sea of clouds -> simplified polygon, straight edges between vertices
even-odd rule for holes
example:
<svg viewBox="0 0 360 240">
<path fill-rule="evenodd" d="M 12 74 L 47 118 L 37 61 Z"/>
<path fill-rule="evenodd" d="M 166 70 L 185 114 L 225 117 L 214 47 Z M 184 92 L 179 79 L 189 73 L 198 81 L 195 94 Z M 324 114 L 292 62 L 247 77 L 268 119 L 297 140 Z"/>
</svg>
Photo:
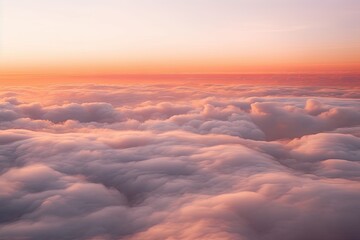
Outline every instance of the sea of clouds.
<svg viewBox="0 0 360 240">
<path fill-rule="evenodd" d="M 331 88 L 303 86 L 260 86 L 209 84 L 196 85 L 136 84 L 130 85 L 99 85 L 55 86 L 43 88 L 3 87 L 0 92 L 0 240 L 25 239 L 47 240 L 56 239 L 85 239 L 90 240 L 111 239 L 142 240 L 177 239 L 294 240 L 358 240 L 360 235 L 360 88 Z"/>
</svg>

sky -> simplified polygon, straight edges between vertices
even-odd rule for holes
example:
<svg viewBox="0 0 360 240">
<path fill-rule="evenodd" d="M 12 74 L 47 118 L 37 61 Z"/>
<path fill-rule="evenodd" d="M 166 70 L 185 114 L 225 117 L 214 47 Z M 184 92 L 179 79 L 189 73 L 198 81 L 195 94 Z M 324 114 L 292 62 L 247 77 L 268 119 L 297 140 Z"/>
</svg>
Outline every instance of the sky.
<svg viewBox="0 0 360 240">
<path fill-rule="evenodd" d="M 31 74 L 56 75 L 137 74 L 192 74 L 275 73 L 286 73 L 291 72 L 312 73 L 357 72 L 360 67 L 360 2 L 356 0 L 289 0 L 170 0 L 66 0 L 58 1 L 36 0 L 1 0 L 0 69 L 2 76 Z"/>
<path fill-rule="evenodd" d="M 359 221 L 360 209 L 360 0 L 50 0 L 0 0 L 0 239 L 56 240 L 67 239 L 90 240 L 156 240 L 160 239 L 189 240 L 272 240 L 277 239 L 358 240 L 360 235 Z"/>
</svg>

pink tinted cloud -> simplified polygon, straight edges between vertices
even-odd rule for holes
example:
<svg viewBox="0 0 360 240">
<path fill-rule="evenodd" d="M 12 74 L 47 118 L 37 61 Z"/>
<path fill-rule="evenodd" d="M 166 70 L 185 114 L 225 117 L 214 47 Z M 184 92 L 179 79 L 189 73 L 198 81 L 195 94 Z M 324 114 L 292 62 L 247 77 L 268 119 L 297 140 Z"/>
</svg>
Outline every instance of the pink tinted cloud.
<svg viewBox="0 0 360 240">
<path fill-rule="evenodd" d="M 312 87 L 278 87 L 264 88 L 249 86 L 216 84 L 200 86 L 145 85 L 141 86 L 108 86 L 92 85 L 57 87 L 46 89 L 6 89 L 0 92 L 0 188 L 0 239 L 234 239 L 356 239 L 360 234 L 359 229 L 355 227 L 358 222 L 360 140 L 359 141 L 360 102 L 348 88 L 327 89 Z"/>
</svg>

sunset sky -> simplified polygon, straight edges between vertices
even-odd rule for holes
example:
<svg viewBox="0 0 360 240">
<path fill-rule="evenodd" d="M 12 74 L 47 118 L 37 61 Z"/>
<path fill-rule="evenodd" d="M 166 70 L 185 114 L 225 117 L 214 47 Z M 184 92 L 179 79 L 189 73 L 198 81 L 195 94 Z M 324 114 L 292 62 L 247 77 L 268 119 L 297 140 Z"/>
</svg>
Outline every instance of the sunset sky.
<svg viewBox="0 0 360 240">
<path fill-rule="evenodd" d="M 358 240 L 360 235 L 359 221 L 360 181 L 360 0 L 0 0 L 0 240 L 171 240 Z"/>
<path fill-rule="evenodd" d="M 360 1 L 356 0 L 221 0 L 95 0 L 65 0 L 59 1 L 37 0 L 1 0 L 1 37 L 0 68 L 2 79 L 11 76 L 38 74 L 49 75 L 139 74 L 218 73 L 284 73 L 293 72 L 330 73 L 339 72 L 356 73 L 360 67 Z"/>
</svg>

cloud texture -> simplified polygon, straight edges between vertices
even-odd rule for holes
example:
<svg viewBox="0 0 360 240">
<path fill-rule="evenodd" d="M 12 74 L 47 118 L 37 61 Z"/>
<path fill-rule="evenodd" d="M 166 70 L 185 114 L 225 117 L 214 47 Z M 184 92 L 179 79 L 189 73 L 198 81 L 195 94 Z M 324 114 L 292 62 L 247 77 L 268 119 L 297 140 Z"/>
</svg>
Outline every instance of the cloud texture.
<svg viewBox="0 0 360 240">
<path fill-rule="evenodd" d="M 303 87 L 265 87 L 215 84 L 196 86 L 155 85 L 104 85 L 56 86 L 45 88 L 3 88 L 0 95 L 0 239 L 125 239 L 129 240 L 186 239 L 209 239 L 269 240 L 276 239 L 301 240 L 305 239 L 354 240 L 360 236 L 360 208 L 360 110 L 359 89 Z"/>
</svg>

